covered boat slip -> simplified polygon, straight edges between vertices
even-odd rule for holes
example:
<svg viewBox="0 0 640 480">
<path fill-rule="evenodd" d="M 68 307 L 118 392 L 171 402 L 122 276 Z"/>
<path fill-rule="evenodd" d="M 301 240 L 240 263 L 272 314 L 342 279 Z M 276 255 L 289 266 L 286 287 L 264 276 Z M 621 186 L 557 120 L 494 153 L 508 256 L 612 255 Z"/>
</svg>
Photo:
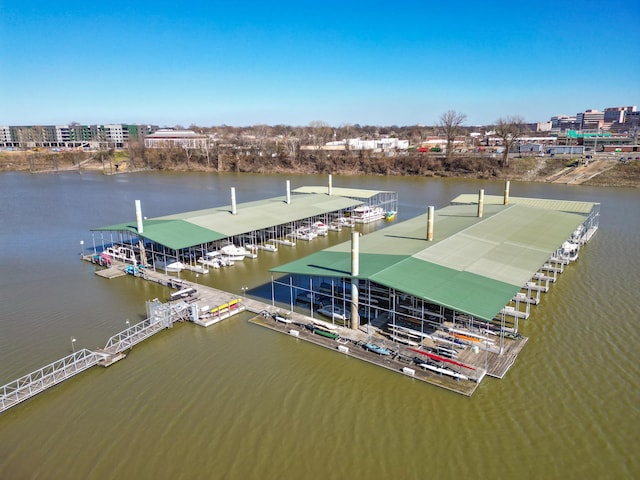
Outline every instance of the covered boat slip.
<svg viewBox="0 0 640 480">
<path fill-rule="evenodd" d="M 387 324 L 412 326 L 419 332 L 433 330 L 446 331 L 452 322 L 464 324 L 469 331 L 489 329 L 500 334 L 499 350 L 504 349 L 503 334 L 517 336 L 517 314 L 511 323 L 503 309 L 514 301 L 519 302 L 523 288 L 531 298 L 531 281 L 575 232 L 598 229 L 599 205 L 593 203 L 511 198 L 507 206 L 490 199 L 484 206 L 483 217 L 478 216 L 477 196 L 469 196 L 469 202 L 459 196 L 454 203 L 435 212 L 432 242 L 427 240 L 427 215 L 419 216 L 364 236 L 359 241 L 359 311 L 383 312 L 388 315 Z M 273 274 L 286 274 L 284 278 L 274 279 L 274 290 L 290 288 L 304 289 L 315 296 L 324 294 L 319 288 L 322 283 L 333 285 L 331 301 L 340 304 L 351 299 L 339 296 L 342 291 L 351 292 L 351 244 L 347 242 L 273 269 Z M 372 290 L 380 296 L 375 304 L 369 301 Z"/>
<path fill-rule="evenodd" d="M 361 189 L 334 187 L 318 186 L 303 186 L 294 190 L 294 193 L 302 193 L 306 194 L 315 193 L 325 193 L 329 195 L 336 195 L 357 200 L 363 205 L 374 207 L 380 207 L 386 212 L 398 212 L 398 193 L 391 191 L 378 191 Z"/>
<path fill-rule="evenodd" d="M 292 196 L 287 188 L 286 196 L 238 204 L 235 203 L 235 190 L 232 188 L 232 204 L 224 206 L 140 220 L 142 227 L 140 231 L 136 220 L 92 229 L 94 233 L 94 251 L 97 237 L 102 246 L 120 242 L 139 248 L 139 240 L 143 240 L 147 258 L 162 257 L 163 261 L 170 260 L 193 261 L 197 258 L 230 242 L 239 245 L 261 245 L 272 246 L 276 243 L 295 244 L 287 239 L 298 228 L 318 222 L 328 223 L 338 218 L 346 216 L 356 207 L 371 201 L 397 202 L 397 193 L 354 189 L 333 189 L 333 194 L 321 193 L 321 187 L 309 187 L 317 192 L 306 193 L 296 190 Z"/>
</svg>

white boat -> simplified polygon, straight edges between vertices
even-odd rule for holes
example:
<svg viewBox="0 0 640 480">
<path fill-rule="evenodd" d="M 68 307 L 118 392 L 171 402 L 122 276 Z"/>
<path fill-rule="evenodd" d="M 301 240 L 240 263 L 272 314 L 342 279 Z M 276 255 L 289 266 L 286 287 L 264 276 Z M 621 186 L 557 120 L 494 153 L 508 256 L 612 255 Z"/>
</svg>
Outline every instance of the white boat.
<svg viewBox="0 0 640 480">
<path fill-rule="evenodd" d="M 188 263 L 184 263 L 183 265 L 184 269 L 190 271 L 201 274 L 207 274 L 209 273 L 209 269 L 202 265 L 193 265 Z"/>
<path fill-rule="evenodd" d="M 317 237 L 317 233 L 316 233 L 309 227 L 301 227 L 291 232 L 293 233 L 286 235 L 294 238 L 309 241 Z"/>
<path fill-rule="evenodd" d="M 562 244 L 560 255 L 564 258 L 570 261 L 574 261 L 577 260 L 578 256 L 579 245 L 575 243 L 569 242 L 571 241 L 567 241 Z"/>
<path fill-rule="evenodd" d="M 217 258 L 213 257 L 210 258 L 210 259 L 202 257 L 198 259 L 198 262 L 204 265 L 214 268 L 219 268 L 222 266 Z"/>
<path fill-rule="evenodd" d="M 327 305 L 317 309 L 317 313 L 321 314 L 325 316 L 334 320 L 345 321 L 351 318 L 350 312 L 346 311 L 342 307 L 338 306 L 331 307 L 331 305 Z"/>
<path fill-rule="evenodd" d="M 246 258 L 251 258 L 253 259 L 258 258 L 257 252 L 258 248 L 257 245 L 251 244 L 247 244 L 243 247 L 247 250 L 247 253 Z"/>
<path fill-rule="evenodd" d="M 230 260 L 234 261 L 238 260 L 239 261 L 243 260 L 247 256 L 249 252 L 245 248 L 241 246 L 237 246 L 233 244 L 229 244 L 220 248 L 219 252 L 221 256 L 226 257 Z"/>
<path fill-rule="evenodd" d="M 164 270 L 168 273 L 178 273 L 184 269 L 185 265 L 181 262 L 177 261 L 171 257 L 166 257 L 156 256 L 154 260 L 154 265 L 156 269 L 160 270 Z"/>
<path fill-rule="evenodd" d="M 353 218 L 341 217 L 340 217 L 335 220 L 335 224 L 339 225 L 341 227 L 353 228 L 355 226 L 355 222 Z"/>
<path fill-rule="evenodd" d="M 352 213 L 352 217 L 355 223 L 368 223 L 385 218 L 386 214 L 385 210 L 380 207 L 365 206 L 356 207 Z"/>
<path fill-rule="evenodd" d="M 129 263 L 138 264 L 137 259 L 134 251 L 132 248 L 121 245 L 113 245 L 106 248 L 101 254 L 109 256 L 109 258 Z"/>
<path fill-rule="evenodd" d="M 328 235 L 329 228 L 327 225 L 320 221 L 316 221 L 316 222 L 312 224 L 311 229 L 312 227 L 312 231 L 314 231 L 319 235 L 324 236 Z"/>
<path fill-rule="evenodd" d="M 278 250 L 276 245 L 269 243 L 264 243 L 266 244 L 258 245 L 258 248 L 266 251 L 273 252 L 277 252 Z"/>
</svg>

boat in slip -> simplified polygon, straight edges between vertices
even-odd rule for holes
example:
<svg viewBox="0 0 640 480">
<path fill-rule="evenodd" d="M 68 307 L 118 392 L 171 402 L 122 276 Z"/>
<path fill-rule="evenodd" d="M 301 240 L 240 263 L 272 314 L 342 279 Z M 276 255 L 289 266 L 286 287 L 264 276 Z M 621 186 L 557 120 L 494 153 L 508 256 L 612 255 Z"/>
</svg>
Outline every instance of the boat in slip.
<svg viewBox="0 0 640 480">
<path fill-rule="evenodd" d="M 311 228 L 316 234 L 320 236 L 324 236 L 328 235 L 329 227 L 321 221 L 317 221 L 312 224 Z"/>
<path fill-rule="evenodd" d="M 379 220 L 385 218 L 386 213 L 384 209 L 380 207 L 368 206 L 361 206 L 354 209 L 352 213 L 351 217 L 355 223 L 368 223 Z"/>
<path fill-rule="evenodd" d="M 243 260 L 250 252 L 241 246 L 237 246 L 233 244 L 229 244 L 220 248 L 219 252 L 221 256 L 233 261 L 239 261 Z"/>
<path fill-rule="evenodd" d="M 265 251 L 272 252 L 274 253 L 278 251 L 278 249 L 276 245 L 271 243 L 267 243 L 259 245 L 258 244 L 257 248 Z"/>
<path fill-rule="evenodd" d="M 258 249 L 258 246 L 254 244 L 246 244 L 244 247 L 247 252 L 246 257 L 246 258 L 250 258 L 254 259 L 258 257 L 257 253 Z"/>
<path fill-rule="evenodd" d="M 171 257 L 166 257 L 156 256 L 154 259 L 154 265 L 157 270 L 163 270 L 167 273 L 178 273 L 185 269 L 185 265 L 181 262 Z"/>
<path fill-rule="evenodd" d="M 309 241 L 317 237 L 319 234 L 310 227 L 300 227 L 291 233 L 290 236 L 301 240 L 305 240 Z"/>
<path fill-rule="evenodd" d="M 339 306 L 326 305 L 316 310 L 318 311 L 316 312 L 333 320 L 346 321 L 351 318 L 350 312 Z"/>
<path fill-rule="evenodd" d="M 104 249 L 104 251 L 100 254 L 103 258 L 107 257 L 111 260 L 117 260 L 122 262 L 136 264 L 138 263 L 137 258 L 133 249 L 127 246 L 114 244 Z"/>
<path fill-rule="evenodd" d="M 576 261 L 578 258 L 579 244 L 569 241 L 565 241 L 562 245 L 560 252 L 560 257 L 567 260 L 571 262 Z"/>
</svg>

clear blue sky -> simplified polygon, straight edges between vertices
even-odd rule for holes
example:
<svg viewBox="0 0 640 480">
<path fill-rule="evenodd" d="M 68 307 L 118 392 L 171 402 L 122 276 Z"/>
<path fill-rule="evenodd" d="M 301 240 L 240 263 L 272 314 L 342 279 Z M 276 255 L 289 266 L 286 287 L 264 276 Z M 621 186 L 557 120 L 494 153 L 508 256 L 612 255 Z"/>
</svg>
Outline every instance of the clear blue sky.
<svg viewBox="0 0 640 480">
<path fill-rule="evenodd" d="M 520 115 L 528 122 L 545 121 L 555 114 L 574 114 L 589 108 L 602 109 L 609 106 L 640 105 L 640 0 L 503 2 L 361 1 L 189 1 L 88 2 L 84 1 L 0 0 L 0 125 L 123 123 L 146 123 L 164 126 L 284 124 L 301 126 L 320 120 L 335 126 L 343 124 L 395 125 L 434 124 L 447 109 L 466 113 L 468 125 L 490 124 L 507 115 Z"/>
</svg>

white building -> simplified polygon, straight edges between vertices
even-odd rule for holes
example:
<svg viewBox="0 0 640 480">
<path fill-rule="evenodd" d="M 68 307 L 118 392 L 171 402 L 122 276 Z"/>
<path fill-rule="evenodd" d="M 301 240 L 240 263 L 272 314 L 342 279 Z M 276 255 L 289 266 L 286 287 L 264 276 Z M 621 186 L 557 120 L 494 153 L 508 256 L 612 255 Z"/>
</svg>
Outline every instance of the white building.
<svg viewBox="0 0 640 480">
<path fill-rule="evenodd" d="M 208 138 L 207 136 L 198 134 L 190 130 L 183 130 L 161 129 L 152 134 L 145 136 L 144 143 L 146 148 L 163 148 L 175 146 L 176 147 L 194 149 L 205 148 L 207 144 Z"/>
<path fill-rule="evenodd" d="M 372 140 L 364 140 L 357 138 L 352 139 L 329 142 L 325 145 L 328 147 L 344 147 L 348 145 L 349 150 L 368 150 L 381 151 L 404 150 L 408 149 L 409 145 L 409 140 L 402 140 L 395 138 L 384 138 Z"/>
</svg>

